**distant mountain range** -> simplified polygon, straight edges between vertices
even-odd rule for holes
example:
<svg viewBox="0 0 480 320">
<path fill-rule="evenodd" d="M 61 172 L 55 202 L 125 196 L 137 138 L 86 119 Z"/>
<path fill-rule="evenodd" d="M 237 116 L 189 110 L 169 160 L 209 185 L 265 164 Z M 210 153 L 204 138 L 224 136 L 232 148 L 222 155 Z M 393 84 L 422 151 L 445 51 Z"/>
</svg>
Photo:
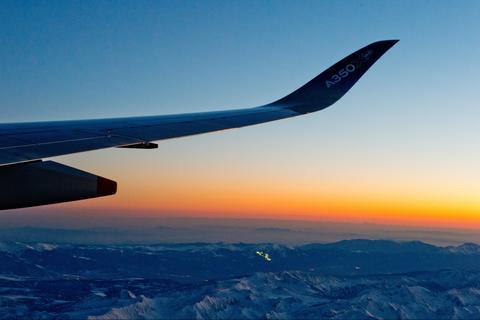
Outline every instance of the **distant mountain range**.
<svg viewBox="0 0 480 320">
<path fill-rule="evenodd" d="M 348 240 L 326 244 L 311 244 L 294 247 L 274 244 L 234 244 L 212 243 L 140 245 L 82 245 L 6 242 L 0 242 L 0 318 L 106 318 L 185 319 L 266 318 L 401 319 L 480 318 L 480 246 L 472 243 L 448 247 L 439 247 L 419 242 L 400 242 L 377 240 Z M 268 262 L 254 252 L 261 250 L 270 254 L 272 261 Z"/>
<path fill-rule="evenodd" d="M 480 270 L 480 245 L 469 243 L 458 246 L 439 247 L 416 241 L 408 242 L 398 242 L 382 240 L 346 240 L 327 244 L 312 244 L 297 246 L 289 246 L 274 244 L 237 244 L 207 243 L 144 245 L 79 245 L 36 243 L 0 242 L 0 275 L 16 279 L 31 278 L 47 280 L 52 279 L 115 279 L 129 277 L 155 279 L 166 279 L 185 282 L 201 280 L 223 279 L 251 274 L 259 272 L 305 271 L 331 275 L 362 275 L 399 273 L 448 269 L 465 270 Z M 259 250 L 266 252 L 273 258 L 269 264 L 254 253 Z"/>
</svg>

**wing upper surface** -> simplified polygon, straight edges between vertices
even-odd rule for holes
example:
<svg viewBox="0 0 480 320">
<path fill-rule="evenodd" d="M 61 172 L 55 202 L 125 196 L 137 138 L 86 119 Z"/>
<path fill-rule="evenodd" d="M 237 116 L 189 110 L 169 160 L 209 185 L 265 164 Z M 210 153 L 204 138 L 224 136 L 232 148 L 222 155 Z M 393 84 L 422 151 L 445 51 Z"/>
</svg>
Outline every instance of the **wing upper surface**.
<svg viewBox="0 0 480 320">
<path fill-rule="evenodd" d="M 242 127 L 287 118 L 320 110 L 331 105 L 341 98 L 384 53 L 398 41 L 387 40 L 373 43 L 351 54 L 320 74 L 302 87 L 285 97 L 270 104 L 259 107 L 243 109 L 186 114 L 124 118 L 26 123 L 0 124 L 0 165 L 5 165 L 92 150 L 129 145 Z"/>
<path fill-rule="evenodd" d="M 232 111 L 187 114 L 172 116 L 153 116 L 149 117 L 70 121 L 60 122 L 30 123 L 11 125 L 0 125 L 0 165 L 15 163 L 80 152 L 100 149 L 186 136 L 240 127 L 294 116 L 299 114 L 293 111 L 277 107 L 259 107 L 261 108 L 244 109 Z"/>
</svg>

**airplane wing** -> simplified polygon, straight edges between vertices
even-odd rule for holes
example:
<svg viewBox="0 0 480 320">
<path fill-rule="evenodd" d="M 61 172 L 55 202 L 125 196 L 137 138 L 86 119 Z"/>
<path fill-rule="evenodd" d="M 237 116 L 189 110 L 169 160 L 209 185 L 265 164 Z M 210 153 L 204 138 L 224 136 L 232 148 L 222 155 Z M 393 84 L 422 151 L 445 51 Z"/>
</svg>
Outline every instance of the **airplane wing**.
<svg viewBox="0 0 480 320">
<path fill-rule="evenodd" d="M 257 107 L 243 109 L 172 115 L 104 119 L 0 124 L 0 209 L 7 209 L 63 202 L 114 194 L 116 190 L 116 182 L 92 174 L 51 161 L 42 161 L 42 159 L 74 153 L 113 147 L 135 148 L 148 149 L 157 147 L 154 141 L 242 127 L 302 115 L 323 109 L 331 105 L 341 98 L 382 55 L 395 44 L 398 40 L 387 40 L 373 43 L 349 55 L 292 93 L 272 103 Z"/>
</svg>

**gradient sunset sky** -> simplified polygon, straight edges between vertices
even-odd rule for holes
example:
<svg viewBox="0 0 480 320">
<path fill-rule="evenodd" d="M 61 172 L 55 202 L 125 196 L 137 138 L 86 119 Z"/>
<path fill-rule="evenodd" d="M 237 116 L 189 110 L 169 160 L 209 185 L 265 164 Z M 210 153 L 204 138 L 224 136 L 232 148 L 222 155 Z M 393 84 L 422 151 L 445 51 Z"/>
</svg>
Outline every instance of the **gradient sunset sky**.
<svg viewBox="0 0 480 320">
<path fill-rule="evenodd" d="M 77 119 L 179 113 L 255 106 L 267 103 L 294 90 L 346 55 L 373 41 L 388 39 L 401 39 L 337 104 L 319 113 L 243 129 L 160 142 L 158 150 L 111 149 L 55 158 L 60 162 L 116 180 L 120 184 L 117 196 L 54 206 L 58 208 L 82 208 L 88 213 L 134 215 L 156 215 L 287 218 L 476 228 L 480 226 L 480 1 L 93 1 L 15 1 L 0 2 L 0 101 L 2 122 Z"/>
</svg>

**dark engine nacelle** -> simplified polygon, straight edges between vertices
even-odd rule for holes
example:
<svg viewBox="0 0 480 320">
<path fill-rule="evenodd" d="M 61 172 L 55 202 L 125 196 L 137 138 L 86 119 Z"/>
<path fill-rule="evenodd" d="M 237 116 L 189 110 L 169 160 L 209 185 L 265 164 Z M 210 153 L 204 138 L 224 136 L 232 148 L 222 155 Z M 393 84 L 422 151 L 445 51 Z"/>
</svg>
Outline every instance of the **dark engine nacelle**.
<svg viewBox="0 0 480 320">
<path fill-rule="evenodd" d="M 115 194 L 117 189 L 116 182 L 93 174 L 51 161 L 35 161 L 37 162 L 24 163 L 4 166 L 0 166 L 0 210 L 51 204 L 106 196 Z"/>
</svg>

